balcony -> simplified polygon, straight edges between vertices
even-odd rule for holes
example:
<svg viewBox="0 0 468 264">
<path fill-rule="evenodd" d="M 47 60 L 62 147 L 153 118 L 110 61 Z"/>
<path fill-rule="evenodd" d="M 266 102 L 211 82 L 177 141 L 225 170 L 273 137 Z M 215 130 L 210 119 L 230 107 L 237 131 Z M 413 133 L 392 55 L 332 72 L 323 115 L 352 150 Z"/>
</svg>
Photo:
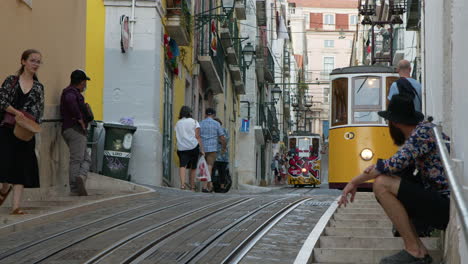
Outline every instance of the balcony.
<svg viewBox="0 0 468 264">
<path fill-rule="evenodd" d="M 258 117 L 259 124 L 262 129 L 263 135 L 264 140 L 266 141 L 271 140 L 272 137 L 268 121 L 270 119 L 268 113 L 269 113 L 268 108 L 265 104 L 260 104 L 259 107 L 259 119 Z"/>
<path fill-rule="evenodd" d="M 170 37 L 176 41 L 179 46 L 186 46 L 190 44 L 191 24 L 190 1 L 186 0 L 171 0 L 167 2 L 167 18 L 166 29 Z"/>
<path fill-rule="evenodd" d="M 207 26 L 209 29 L 209 24 L 203 27 L 200 31 L 198 35 L 199 43 L 199 47 L 198 60 L 208 82 L 210 87 L 214 94 L 224 93 L 223 81 L 224 79 L 224 67 L 225 63 L 224 59 L 225 57 L 225 53 L 219 37 L 213 35 L 213 34 L 206 33 L 210 31 L 204 30 Z M 216 43 L 216 49 L 211 48 L 211 44 L 213 44 Z"/>
<path fill-rule="evenodd" d="M 265 80 L 268 82 L 274 82 L 274 60 L 268 47 L 264 47 L 264 46 L 260 44 L 261 45 L 257 45 L 256 54 L 257 54 L 256 61 L 257 66 L 256 70 L 260 80 Z"/>
<path fill-rule="evenodd" d="M 280 138 L 280 134 L 277 116 L 276 115 L 276 108 L 267 103 L 264 103 L 259 105 L 259 124 L 262 128 L 263 136 L 265 140 L 272 140 L 273 144 L 279 142 Z"/>
<path fill-rule="evenodd" d="M 408 0 L 407 2 L 407 6 L 408 10 L 407 14 L 406 29 L 412 31 L 416 31 L 420 30 L 420 22 L 419 24 L 421 17 L 421 7 L 420 0 Z"/>
<path fill-rule="evenodd" d="M 234 6 L 237 19 L 242 20 L 246 20 L 246 0 L 236 0 Z"/>
<path fill-rule="evenodd" d="M 228 67 L 237 93 L 240 94 L 245 94 L 245 88 L 242 69 L 241 65 L 242 57 L 241 50 L 242 50 L 241 46 L 239 30 L 237 20 L 232 15 L 232 13 L 230 13 L 222 27 L 220 29 L 221 43 L 223 47 L 226 51 L 226 55 Z"/>
</svg>

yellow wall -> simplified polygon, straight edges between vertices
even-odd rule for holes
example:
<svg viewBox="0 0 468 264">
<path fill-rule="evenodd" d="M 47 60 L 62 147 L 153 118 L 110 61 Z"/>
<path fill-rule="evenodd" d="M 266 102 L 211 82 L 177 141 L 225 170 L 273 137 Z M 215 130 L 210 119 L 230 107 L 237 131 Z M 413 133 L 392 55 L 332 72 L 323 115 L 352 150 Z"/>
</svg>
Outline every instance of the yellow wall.
<svg viewBox="0 0 468 264">
<path fill-rule="evenodd" d="M 15 0 L 0 0 L 0 31 L 1 35 L 0 54 L 1 61 L 0 66 L 0 83 L 8 75 L 15 73 L 20 66 L 20 56 L 24 50 L 32 48 L 37 49 L 41 52 L 43 64 L 40 68 L 38 74 L 39 80 L 44 84 L 45 102 L 45 108 L 44 119 L 55 119 L 60 118 L 59 107 L 61 92 L 69 84 L 71 72 L 77 68 L 85 68 L 86 38 L 86 1 L 68 1 L 46 0 L 34 1 L 33 8 L 30 8 L 21 1 Z M 62 139 L 60 122 L 43 122 L 41 126 L 42 131 L 37 142 L 41 188 L 28 190 L 24 195 L 28 196 L 40 192 L 40 195 L 47 195 L 44 189 L 56 188 L 55 194 L 59 190 L 64 193 L 68 193 L 68 148 Z"/>
<path fill-rule="evenodd" d="M 102 1 L 91 0 L 87 0 L 86 34 L 86 64 L 85 68 L 92 81 L 88 82 L 88 87 L 86 93 L 86 101 L 89 102 L 93 110 L 96 120 L 102 120 L 103 116 L 103 101 L 104 79 L 104 55 L 105 45 L 104 41 L 105 37 L 105 8 Z"/>
</svg>

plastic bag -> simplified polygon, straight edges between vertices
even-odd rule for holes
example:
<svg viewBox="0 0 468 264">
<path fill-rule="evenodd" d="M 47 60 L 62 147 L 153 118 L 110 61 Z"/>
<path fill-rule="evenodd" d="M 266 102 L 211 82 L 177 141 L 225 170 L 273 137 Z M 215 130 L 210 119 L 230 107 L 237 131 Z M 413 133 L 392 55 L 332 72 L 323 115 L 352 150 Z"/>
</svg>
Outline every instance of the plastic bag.
<svg viewBox="0 0 468 264">
<path fill-rule="evenodd" d="M 211 176 L 209 170 L 208 165 L 204 157 L 205 156 L 201 156 L 197 164 L 196 179 L 199 181 L 205 182 L 210 182 L 211 180 Z"/>
</svg>

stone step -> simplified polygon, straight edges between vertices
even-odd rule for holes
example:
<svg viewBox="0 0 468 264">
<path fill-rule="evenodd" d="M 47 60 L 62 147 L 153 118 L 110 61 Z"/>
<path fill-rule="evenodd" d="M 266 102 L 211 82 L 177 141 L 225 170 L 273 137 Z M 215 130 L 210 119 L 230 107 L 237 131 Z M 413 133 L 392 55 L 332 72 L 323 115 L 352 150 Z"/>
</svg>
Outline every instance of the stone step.
<svg viewBox="0 0 468 264">
<path fill-rule="evenodd" d="M 399 237 L 384 238 L 362 237 L 350 237 L 322 236 L 319 240 L 319 248 L 355 248 L 382 249 L 402 249 L 404 246 L 403 240 Z M 426 238 L 421 238 L 421 239 L 428 250 L 436 250 L 440 249 L 439 243 L 440 239 L 436 237 L 428 237 Z"/>
<path fill-rule="evenodd" d="M 351 208 L 349 209 L 357 208 L 361 208 L 378 209 L 376 208 L 380 209 L 382 208 L 380 204 L 377 203 L 373 204 L 366 204 L 352 203 L 350 204 L 349 204 L 345 207 L 340 207 L 343 208 Z"/>
<path fill-rule="evenodd" d="M 351 227 L 356 228 L 360 227 L 377 228 L 391 228 L 392 224 L 390 220 L 381 219 L 377 219 L 373 220 L 374 219 L 360 220 L 337 220 L 331 219 L 329 222 L 329 226 L 332 227 Z"/>
<path fill-rule="evenodd" d="M 381 208 L 339 208 L 336 212 L 336 213 L 340 213 L 363 214 L 385 214 L 385 211 Z"/>
<path fill-rule="evenodd" d="M 375 219 L 381 219 L 388 220 L 388 219 L 387 215 L 383 214 L 373 214 L 355 213 L 336 213 L 333 215 L 333 219 L 338 220 L 356 220 Z"/>
<path fill-rule="evenodd" d="M 398 253 L 402 249 L 360 249 L 352 248 L 354 249 L 336 248 L 315 248 L 313 251 L 313 262 L 336 263 L 378 263 L 384 257 Z M 429 251 L 429 253 L 433 259 L 433 263 L 440 263 L 441 259 L 441 251 Z"/>
<path fill-rule="evenodd" d="M 340 227 L 326 227 L 324 232 L 326 236 L 341 236 L 350 237 L 348 236 L 357 237 L 393 237 L 392 229 L 391 227 L 387 228 L 360 228 Z"/>
</svg>

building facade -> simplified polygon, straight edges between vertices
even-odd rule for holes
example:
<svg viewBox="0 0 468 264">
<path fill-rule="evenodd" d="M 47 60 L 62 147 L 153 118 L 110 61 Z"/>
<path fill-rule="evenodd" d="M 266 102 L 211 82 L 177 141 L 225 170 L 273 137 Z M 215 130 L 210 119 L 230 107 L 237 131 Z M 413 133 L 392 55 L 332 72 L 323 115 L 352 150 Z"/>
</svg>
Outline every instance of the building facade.
<svg viewBox="0 0 468 264">
<path fill-rule="evenodd" d="M 350 65 L 353 39 L 355 35 L 358 16 L 356 1 L 347 0 L 333 1 L 312 1 L 290 0 L 289 2 L 291 17 L 296 22 L 292 24 L 293 38 L 294 46 L 297 50 L 296 54 L 304 56 L 304 71 L 305 79 L 304 81 L 307 85 L 306 98 L 310 101 L 306 103 L 308 107 L 305 111 L 301 112 L 303 121 L 302 126 L 300 130 L 310 131 L 314 133 L 323 134 L 328 122 L 330 91 L 329 73 L 335 68 L 346 67 Z"/>
</svg>

